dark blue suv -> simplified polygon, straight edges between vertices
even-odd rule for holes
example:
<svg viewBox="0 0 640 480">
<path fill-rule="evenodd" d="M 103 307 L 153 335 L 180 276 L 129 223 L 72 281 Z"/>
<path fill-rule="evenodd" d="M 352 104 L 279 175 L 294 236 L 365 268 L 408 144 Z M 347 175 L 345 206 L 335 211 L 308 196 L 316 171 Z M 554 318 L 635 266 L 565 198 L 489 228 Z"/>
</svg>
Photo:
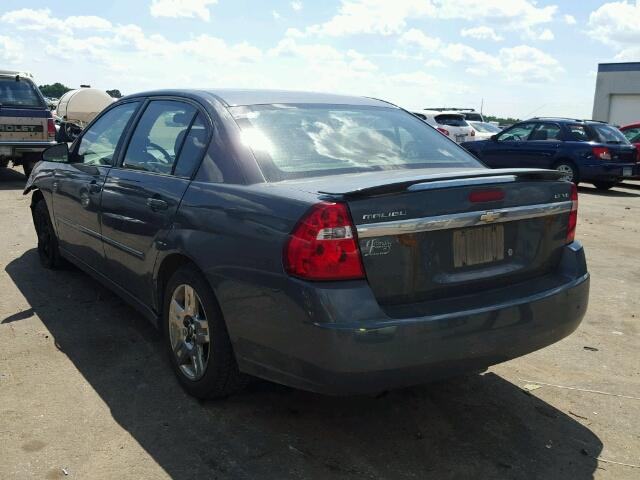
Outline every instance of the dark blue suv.
<svg viewBox="0 0 640 480">
<path fill-rule="evenodd" d="M 638 164 L 637 151 L 617 128 L 602 122 L 561 118 L 534 118 L 516 124 L 488 140 L 467 142 L 461 145 L 491 168 L 524 167 L 556 169 L 562 172 L 565 179 L 575 183 L 584 182 L 592 183 L 599 189 L 608 190 L 624 179 L 638 174 L 640 169 Z"/>
</svg>

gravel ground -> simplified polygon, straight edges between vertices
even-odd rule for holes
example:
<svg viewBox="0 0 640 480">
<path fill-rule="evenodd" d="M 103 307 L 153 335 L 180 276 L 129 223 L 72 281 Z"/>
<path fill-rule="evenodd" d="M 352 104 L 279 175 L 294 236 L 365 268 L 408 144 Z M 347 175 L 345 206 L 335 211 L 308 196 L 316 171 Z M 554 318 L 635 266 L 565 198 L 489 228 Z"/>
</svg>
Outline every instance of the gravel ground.
<svg viewBox="0 0 640 480">
<path fill-rule="evenodd" d="M 588 186 L 581 188 L 578 238 L 584 243 L 592 276 L 590 306 L 584 322 L 572 336 L 541 351 L 495 367 L 480 375 L 391 392 L 378 397 L 332 398 L 256 381 L 246 392 L 221 402 L 199 402 L 187 396 L 179 387 L 162 352 L 159 333 L 114 295 L 74 268 L 52 273 L 39 267 L 27 198 L 20 193 L 25 178 L 15 170 L 0 170 L 0 261 L 3 267 L 0 276 L 0 479 L 63 478 L 100 479 L 182 479 L 387 478 L 391 479 L 446 478 L 640 479 L 640 356 L 639 352 L 640 222 L 640 182 L 600 194 Z"/>
</svg>

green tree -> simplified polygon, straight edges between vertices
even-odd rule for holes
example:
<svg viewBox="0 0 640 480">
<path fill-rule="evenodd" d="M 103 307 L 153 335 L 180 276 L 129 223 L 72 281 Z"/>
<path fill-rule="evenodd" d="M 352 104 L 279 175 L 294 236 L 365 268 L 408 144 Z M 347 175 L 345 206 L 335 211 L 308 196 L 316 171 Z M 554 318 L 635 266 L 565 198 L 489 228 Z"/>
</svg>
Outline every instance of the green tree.
<svg viewBox="0 0 640 480">
<path fill-rule="evenodd" d="M 500 126 L 501 125 L 510 125 L 516 123 L 521 121 L 518 119 L 513 118 L 509 117 L 505 118 L 501 117 L 487 115 L 483 115 L 485 121 L 490 122 L 498 122 Z"/>
<path fill-rule="evenodd" d="M 59 98 L 67 92 L 72 89 L 58 82 L 50 85 L 50 84 L 38 86 L 43 95 L 47 97 Z"/>
<path fill-rule="evenodd" d="M 121 98 L 122 96 L 121 92 L 117 89 L 113 89 L 111 90 L 106 90 L 106 93 L 112 97 L 115 98 Z"/>
</svg>

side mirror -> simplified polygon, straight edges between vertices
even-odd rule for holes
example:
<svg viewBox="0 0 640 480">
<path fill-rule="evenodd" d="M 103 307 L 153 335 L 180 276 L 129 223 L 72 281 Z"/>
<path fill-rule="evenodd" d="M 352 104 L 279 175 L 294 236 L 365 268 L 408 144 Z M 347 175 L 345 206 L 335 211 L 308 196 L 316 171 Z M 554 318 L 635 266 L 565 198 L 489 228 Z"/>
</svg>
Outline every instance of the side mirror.
<svg viewBox="0 0 640 480">
<path fill-rule="evenodd" d="M 498 136 L 499 135 L 495 134 L 491 136 L 490 139 L 492 141 L 496 141 L 498 140 Z"/>
<path fill-rule="evenodd" d="M 69 160 L 69 151 L 67 143 L 59 143 L 44 150 L 42 154 L 42 160 L 44 161 L 62 163 L 67 163 Z"/>
</svg>

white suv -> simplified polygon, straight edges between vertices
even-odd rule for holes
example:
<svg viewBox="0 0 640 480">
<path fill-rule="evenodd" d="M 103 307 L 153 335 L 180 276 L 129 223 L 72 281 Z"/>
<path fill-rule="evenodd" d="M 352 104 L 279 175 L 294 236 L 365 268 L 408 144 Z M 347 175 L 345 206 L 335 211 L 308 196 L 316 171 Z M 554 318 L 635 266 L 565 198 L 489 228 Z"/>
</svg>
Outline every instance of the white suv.
<svg viewBox="0 0 640 480">
<path fill-rule="evenodd" d="M 464 114 L 453 111 L 436 111 L 412 109 L 409 111 L 434 127 L 443 134 L 447 136 L 458 143 L 466 142 L 475 140 L 475 130 L 466 122 Z"/>
</svg>

